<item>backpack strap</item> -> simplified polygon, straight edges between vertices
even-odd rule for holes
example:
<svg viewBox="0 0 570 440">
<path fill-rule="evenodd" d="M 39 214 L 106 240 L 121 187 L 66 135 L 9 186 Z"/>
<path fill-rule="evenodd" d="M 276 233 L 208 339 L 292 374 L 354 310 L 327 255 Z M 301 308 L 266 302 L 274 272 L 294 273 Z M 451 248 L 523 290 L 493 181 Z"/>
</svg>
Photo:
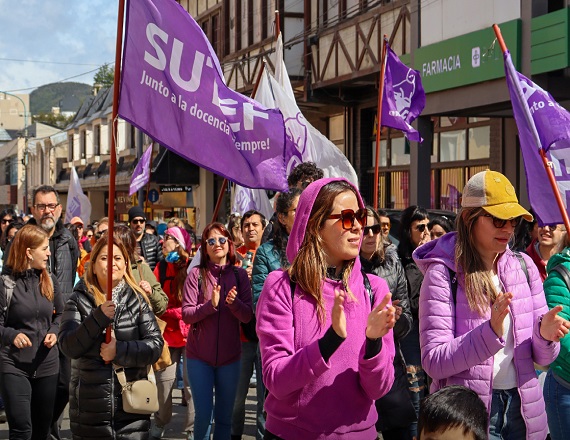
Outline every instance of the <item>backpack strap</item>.
<svg viewBox="0 0 570 440">
<path fill-rule="evenodd" d="M 456 305 L 457 289 L 457 285 L 458 287 L 456 272 L 451 269 L 448 267 L 449 278 L 450 280 L 450 284 L 453 300 L 453 304 Z"/>
<path fill-rule="evenodd" d="M 232 267 L 236 281 L 236 288 L 239 293 L 240 287 L 239 278 L 239 274 L 238 267 L 236 266 L 232 266 Z"/>
<path fill-rule="evenodd" d="M 565 283 L 567 288 L 570 288 L 570 271 L 567 267 L 560 263 L 551 269 L 553 270 L 551 271 L 555 271 L 560 274 L 560 275 Z"/>
<path fill-rule="evenodd" d="M 164 286 L 164 284 L 167 280 L 171 280 L 170 281 L 174 279 L 174 277 L 167 277 L 167 270 L 168 264 L 166 260 L 162 259 L 163 260 L 160 260 L 158 264 L 159 266 L 159 281 L 163 287 Z"/>
<path fill-rule="evenodd" d="M 530 280 L 527 266 L 526 262 L 523 257 L 520 251 L 514 251 L 514 253 L 517 258 L 518 259 L 522 269 L 524 271 L 527 283 L 528 284 L 530 285 Z"/>
</svg>

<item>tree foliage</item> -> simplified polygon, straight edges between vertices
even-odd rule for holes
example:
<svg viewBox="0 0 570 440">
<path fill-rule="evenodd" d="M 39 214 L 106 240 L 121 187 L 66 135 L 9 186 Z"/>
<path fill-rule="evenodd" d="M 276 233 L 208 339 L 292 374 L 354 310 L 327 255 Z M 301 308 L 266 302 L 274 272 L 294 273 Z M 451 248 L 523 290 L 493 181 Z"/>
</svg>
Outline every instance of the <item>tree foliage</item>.
<svg viewBox="0 0 570 440">
<path fill-rule="evenodd" d="M 108 64 L 103 64 L 97 72 L 94 77 L 94 85 L 100 84 L 104 87 L 109 87 L 113 85 L 114 81 L 114 68 L 109 66 Z"/>
<path fill-rule="evenodd" d="M 46 124 L 55 127 L 61 128 L 65 128 L 72 120 L 74 116 L 65 116 L 61 114 L 56 115 L 52 113 L 41 113 L 38 115 L 34 116 L 34 122 L 38 122 Z"/>
</svg>

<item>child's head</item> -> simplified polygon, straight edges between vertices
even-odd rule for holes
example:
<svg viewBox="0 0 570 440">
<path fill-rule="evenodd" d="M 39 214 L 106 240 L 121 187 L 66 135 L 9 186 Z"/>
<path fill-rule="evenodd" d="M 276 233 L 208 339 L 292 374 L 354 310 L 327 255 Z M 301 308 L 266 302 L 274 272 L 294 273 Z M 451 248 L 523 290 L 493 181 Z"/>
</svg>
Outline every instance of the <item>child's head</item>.
<svg viewBox="0 0 570 440">
<path fill-rule="evenodd" d="M 427 397 L 422 401 L 419 414 L 418 426 L 419 440 L 449 440 L 454 439 L 486 440 L 489 420 L 488 413 L 484 403 L 474 391 L 462 386 L 453 385 L 441 389 Z"/>
</svg>

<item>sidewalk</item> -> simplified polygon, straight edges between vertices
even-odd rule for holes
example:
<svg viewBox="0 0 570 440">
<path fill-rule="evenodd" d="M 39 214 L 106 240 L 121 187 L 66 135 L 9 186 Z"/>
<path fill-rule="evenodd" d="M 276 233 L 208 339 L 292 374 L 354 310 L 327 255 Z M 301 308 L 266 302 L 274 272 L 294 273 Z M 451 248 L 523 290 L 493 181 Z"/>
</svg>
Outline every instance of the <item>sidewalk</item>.
<svg viewBox="0 0 570 440">
<path fill-rule="evenodd" d="M 185 433 L 182 432 L 185 407 L 181 406 L 181 392 L 178 390 L 174 390 L 173 418 L 171 423 L 167 427 L 163 439 L 167 440 L 174 439 L 185 439 Z M 255 440 L 255 388 L 249 388 L 248 397 L 246 403 L 246 423 L 244 430 L 243 440 Z M 69 428 L 69 421 L 67 409 L 65 410 L 62 428 L 62 438 L 68 439 L 72 438 Z M 0 439 L 8 439 L 8 424 L 0 424 Z"/>
</svg>

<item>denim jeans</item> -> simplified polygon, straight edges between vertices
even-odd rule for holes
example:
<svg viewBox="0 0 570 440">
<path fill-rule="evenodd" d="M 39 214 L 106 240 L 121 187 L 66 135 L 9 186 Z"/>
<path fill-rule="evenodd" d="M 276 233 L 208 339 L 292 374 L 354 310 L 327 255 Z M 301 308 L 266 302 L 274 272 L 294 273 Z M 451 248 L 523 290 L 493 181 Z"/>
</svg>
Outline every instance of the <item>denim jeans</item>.
<svg viewBox="0 0 570 440">
<path fill-rule="evenodd" d="M 521 402 L 517 387 L 509 390 L 493 390 L 490 419 L 490 429 L 489 439 L 519 440 L 526 438 L 526 426 L 521 411 Z"/>
<path fill-rule="evenodd" d="M 261 363 L 257 342 L 251 342 L 247 341 L 242 343 L 241 371 L 239 381 L 232 419 L 232 436 L 237 436 L 241 437 L 243 435 L 245 420 L 245 406 L 250 380 L 252 376 L 254 367 L 256 374 L 256 395 L 257 399 L 256 412 L 256 440 L 262 440 L 265 432 L 265 418 L 263 412 L 265 393 L 265 389 L 262 378 Z"/>
<path fill-rule="evenodd" d="M 546 406 L 546 410 L 551 439 L 556 440 L 567 438 L 570 428 L 570 389 L 558 381 L 549 369 L 544 384 L 544 397 Z"/>
<path fill-rule="evenodd" d="M 225 440 L 230 439 L 232 414 L 240 371 L 240 360 L 228 365 L 216 367 L 209 365 L 202 361 L 195 359 L 187 359 L 187 367 L 190 386 L 195 408 L 194 440 L 209 440 L 213 418 L 215 423 L 214 440 Z M 215 408 L 214 405 L 214 389 L 215 391 Z"/>
</svg>

